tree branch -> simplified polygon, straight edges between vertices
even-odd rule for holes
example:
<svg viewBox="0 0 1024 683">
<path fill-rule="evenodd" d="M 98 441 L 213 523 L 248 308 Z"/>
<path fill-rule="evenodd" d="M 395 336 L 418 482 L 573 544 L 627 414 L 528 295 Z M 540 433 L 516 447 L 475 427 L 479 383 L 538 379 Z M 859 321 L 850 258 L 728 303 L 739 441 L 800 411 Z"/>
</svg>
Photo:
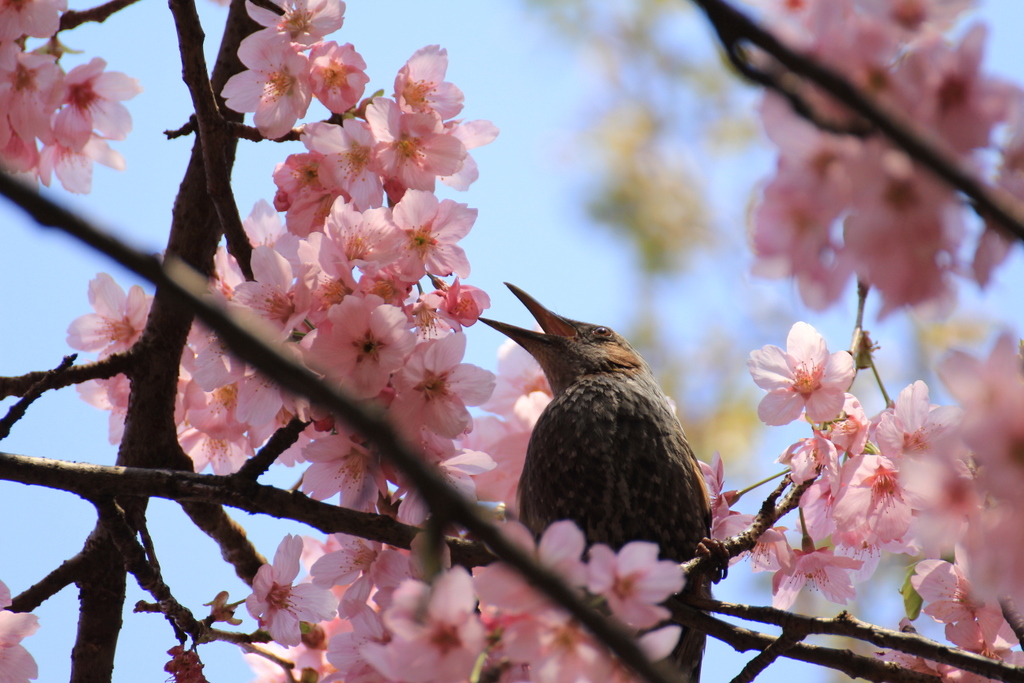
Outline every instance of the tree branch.
<svg viewBox="0 0 1024 683">
<path fill-rule="evenodd" d="M 63 13 L 61 17 L 58 32 L 69 30 L 87 22 L 101 23 L 117 12 L 140 0 L 112 0 L 101 5 L 85 10 L 70 10 Z"/>
<path fill-rule="evenodd" d="M 51 382 L 46 389 L 57 389 L 78 384 L 95 379 L 108 379 L 118 374 L 130 372 L 132 361 L 131 352 L 110 355 L 111 356 L 95 362 L 69 367 Z M 49 371 L 35 371 L 20 376 L 0 377 L 0 398 L 5 398 L 11 396 L 23 396 L 36 384 L 54 371 Z"/>
<path fill-rule="evenodd" d="M 72 354 L 64 357 L 61 363 L 53 370 L 44 372 L 42 377 L 29 388 L 21 399 L 14 404 L 0 421 L 0 440 L 6 438 L 14 424 L 23 417 L 29 406 L 47 390 L 54 387 L 60 376 L 70 368 L 78 354 Z"/>
<path fill-rule="evenodd" d="M 763 502 L 757 516 L 746 530 L 722 542 L 722 546 L 730 558 L 735 557 L 754 548 L 760 536 L 786 514 L 797 507 L 803 494 L 813 483 L 814 479 L 808 480 L 792 488 L 780 504 L 776 505 L 778 498 L 791 483 L 790 477 L 786 475 Z M 681 565 L 688 577 L 713 571 L 720 560 L 718 555 L 699 556 Z"/>
<path fill-rule="evenodd" d="M 881 647 L 898 651 L 948 665 L 986 677 L 1013 683 L 1024 683 L 1024 669 L 1006 664 L 974 653 L 943 645 L 915 633 L 905 633 L 881 628 L 857 619 L 845 611 L 832 618 L 811 617 L 769 607 L 727 603 L 711 599 L 688 595 L 683 598 L 694 607 L 748 620 L 782 627 L 786 631 L 806 634 L 820 634 L 850 637 Z"/>
<path fill-rule="evenodd" d="M 227 123 L 221 113 L 208 73 L 203 48 L 205 36 L 193 0 L 170 0 L 169 5 L 174 18 L 178 36 L 183 69 L 183 79 L 188 87 L 193 101 L 205 169 L 207 189 L 227 241 L 229 251 L 235 258 L 247 280 L 254 280 L 250 262 L 252 246 L 244 230 L 230 182 L 232 161 L 224 152 L 235 139 L 227 133 Z"/>
<path fill-rule="evenodd" d="M 856 654 L 848 650 L 841 650 L 802 643 L 795 643 L 778 654 L 788 658 L 813 664 L 845 673 L 852 678 L 863 678 L 870 681 L 893 683 L 937 683 L 938 677 L 909 670 L 896 664 Z M 728 644 L 739 652 L 754 650 L 766 651 L 778 638 L 727 623 L 708 615 L 688 605 L 681 603 L 678 598 L 672 598 L 666 603 L 672 611 L 673 621 L 706 633 Z"/>
</svg>

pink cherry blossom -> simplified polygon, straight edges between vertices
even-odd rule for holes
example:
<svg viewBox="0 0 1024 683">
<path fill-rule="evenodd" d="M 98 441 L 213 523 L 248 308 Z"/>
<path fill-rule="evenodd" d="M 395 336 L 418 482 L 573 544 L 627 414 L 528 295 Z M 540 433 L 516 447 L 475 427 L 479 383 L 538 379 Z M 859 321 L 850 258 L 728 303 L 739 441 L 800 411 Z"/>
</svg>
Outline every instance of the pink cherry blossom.
<svg viewBox="0 0 1024 683">
<path fill-rule="evenodd" d="M 320 438 L 303 448 L 303 455 L 311 464 L 303 475 L 302 490 L 316 500 L 326 500 L 340 492 L 342 506 L 363 511 L 371 511 L 377 500 L 378 493 L 387 489 L 385 479 L 379 463 L 379 457 L 343 433 Z"/>
<path fill-rule="evenodd" d="M 362 574 L 369 574 L 382 549 L 381 543 L 346 534 L 338 533 L 331 536 L 341 548 L 327 553 L 316 560 L 309 570 L 314 584 L 324 588 L 350 585 Z"/>
<path fill-rule="evenodd" d="M 229 79 L 221 93 L 228 107 L 239 112 L 254 112 L 254 123 L 263 135 L 269 138 L 280 138 L 289 132 L 298 118 L 304 116 L 310 103 L 312 94 L 309 78 L 307 56 L 294 49 L 289 40 L 261 31 L 244 38 L 238 49 L 238 57 L 249 70 L 236 74 Z"/>
<path fill-rule="evenodd" d="M 105 140 L 93 135 L 81 149 L 75 149 L 56 142 L 45 145 L 39 153 L 38 162 L 38 173 L 40 181 L 49 188 L 51 180 L 51 174 L 55 174 L 67 191 L 84 195 L 91 192 L 93 166 L 94 162 L 99 163 L 115 170 L 122 171 L 127 167 L 121 154 L 111 149 Z"/>
<path fill-rule="evenodd" d="M 107 273 L 100 273 L 89 283 L 88 298 L 95 312 L 81 316 L 72 322 L 68 329 L 67 343 L 73 348 L 84 351 L 99 352 L 101 358 L 117 353 L 126 351 L 134 345 L 143 332 L 149 313 L 152 297 L 144 292 L 141 286 L 133 285 L 126 296 L 122 288 Z"/>
<path fill-rule="evenodd" d="M 1024 476 L 1024 470 L 1019 455 L 1024 447 L 1024 424 L 1019 417 L 1024 409 L 1024 383 L 1021 379 L 1020 360 L 1015 336 L 1005 333 L 1000 336 L 988 358 L 980 360 L 962 352 L 954 352 L 940 364 L 940 375 L 952 395 L 958 399 L 964 410 L 961 432 L 963 439 L 972 450 L 979 466 L 982 479 L 996 495 L 1008 501 L 1018 501 Z"/>
<path fill-rule="evenodd" d="M 937 32 L 945 31 L 953 24 L 960 14 L 969 9 L 974 4 L 974 0 L 860 0 L 860 5 L 880 18 L 899 26 L 903 31 L 918 33 L 927 28 Z"/>
<path fill-rule="evenodd" d="M 1004 620 L 998 605 L 988 604 L 978 599 L 960 566 L 943 560 L 930 559 L 919 562 L 915 567 L 911 582 L 926 604 L 922 611 L 942 623 L 952 623 L 965 620 L 978 621 L 989 642 L 993 642 Z"/>
<path fill-rule="evenodd" d="M 813 590 L 820 590 L 826 599 L 838 604 L 845 604 L 856 595 L 848 570 L 861 568 L 862 561 L 836 555 L 829 548 L 821 548 L 808 552 L 796 550 L 796 562 L 790 570 L 782 569 L 773 576 L 773 608 L 786 610 L 791 607 L 800 591 L 806 584 Z"/>
<path fill-rule="evenodd" d="M 463 447 L 487 452 L 496 463 L 495 468 L 474 477 L 478 499 L 482 501 L 504 502 L 510 514 L 515 515 L 516 492 L 525 457 L 530 434 L 537 418 L 527 421 L 513 415 L 507 421 L 503 421 L 494 416 L 475 417 L 472 431 L 461 438 L 459 442 Z"/>
<path fill-rule="evenodd" d="M 490 307 L 490 300 L 486 292 L 476 287 L 462 284 L 458 276 L 445 293 L 438 312 L 454 331 L 459 331 L 464 327 L 472 326 L 486 309 Z"/>
<path fill-rule="evenodd" d="M 320 169 L 325 157 L 317 151 L 311 153 L 289 155 L 284 162 L 277 165 L 273 177 L 278 189 L 274 199 L 274 207 L 279 211 L 287 211 L 286 224 L 290 233 L 302 237 L 307 237 L 310 233 L 321 229 L 335 199 L 339 196 L 339 192 L 326 188 L 320 177 Z"/>
<path fill-rule="evenodd" d="M 192 459 L 195 472 L 202 472 L 209 464 L 216 475 L 234 474 L 254 453 L 251 445 L 244 435 L 246 426 L 237 422 L 233 427 L 226 428 L 211 434 L 195 428 L 187 427 L 180 432 L 178 438 L 183 450 Z"/>
<path fill-rule="evenodd" d="M 751 353 L 747 365 L 756 385 L 769 391 L 758 407 L 758 417 L 768 425 L 783 425 L 793 421 L 806 409 L 807 418 L 814 422 L 824 422 L 837 418 L 845 403 L 845 393 L 854 378 L 855 372 L 852 356 L 844 351 L 829 354 L 823 337 L 807 323 L 799 322 L 794 324 L 787 338 L 787 351 L 771 345 Z"/>
<path fill-rule="evenodd" d="M 6 113 L 11 129 L 25 141 L 31 141 L 36 137 L 48 142 L 52 137 L 52 115 L 64 98 L 64 76 L 54 56 L 23 52 L 13 43 L 0 43 L 0 110 Z M 6 142 L 6 136 L 0 134 L 0 141 Z"/>
<path fill-rule="evenodd" d="M 828 438 L 837 448 L 845 451 L 850 455 L 856 455 L 863 452 L 869 435 L 870 422 L 858 399 L 847 392 L 843 408 L 842 416 L 830 424 L 828 432 Z"/>
<path fill-rule="evenodd" d="M 534 556 L 538 563 L 556 573 L 569 585 L 581 589 L 587 585 L 587 568 L 581 558 L 586 547 L 584 534 L 575 523 L 568 519 L 552 523 L 543 533 L 539 543 L 535 542 L 532 532 L 518 522 L 509 522 L 501 527 L 510 540 Z M 500 561 L 474 570 L 474 579 L 480 600 L 492 609 L 497 609 L 507 615 L 525 614 L 548 608 L 551 601 L 526 581 L 519 572 Z"/>
<path fill-rule="evenodd" d="M 381 206 L 383 199 L 383 186 L 380 176 L 376 171 L 376 164 L 373 152 L 376 142 L 368 124 L 354 119 L 346 119 L 341 126 L 327 123 L 308 123 L 304 128 L 302 140 L 308 149 L 322 155 L 319 171 L 319 181 L 324 187 L 348 197 L 356 210 L 362 211 Z"/>
<path fill-rule="evenodd" d="M 940 313 L 952 306 L 954 292 L 951 274 L 952 255 L 957 255 L 964 231 L 961 213 L 957 209 L 955 194 L 950 188 L 912 161 L 910 157 L 878 140 L 865 142 L 865 151 L 853 172 L 856 178 L 852 212 L 844 222 L 844 238 L 848 253 L 860 278 L 874 286 L 883 296 L 882 317 L 904 305 L 916 306 L 929 305 Z"/>
<path fill-rule="evenodd" d="M 464 568 L 456 566 L 437 577 L 432 585 L 413 580 L 405 581 L 394 594 L 392 606 L 384 613 L 384 623 L 392 633 L 392 641 L 386 645 L 371 643 L 363 645 L 361 652 L 376 669 L 393 680 L 415 683 L 434 681 L 438 683 L 454 683 L 468 678 L 477 659 L 486 646 L 485 632 L 476 610 L 476 600 L 470 575 Z"/>
<path fill-rule="evenodd" d="M 444 277 L 455 274 L 462 278 L 469 277 L 470 266 L 464 251 L 456 243 L 468 234 L 477 216 L 477 210 L 448 199 L 439 201 L 433 193 L 410 189 L 393 210 L 394 221 L 405 233 L 406 239 L 399 264 L 403 276 L 412 281 L 418 280 L 425 272 Z"/>
<path fill-rule="evenodd" d="M 606 545 L 596 544 L 589 549 L 588 578 L 588 590 L 604 597 L 615 616 L 635 628 L 648 628 L 669 617 L 670 611 L 658 604 L 683 589 L 685 578 L 679 564 L 669 560 L 658 560 L 659 549 L 657 544 L 641 541 L 633 541 L 622 547 L 617 553 Z"/>
<path fill-rule="evenodd" d="M 127 411 L 131 388 L 130 382 L 125 374 L 119 374 L 109 379 L 91 380 L 75 386 L 82 400 L 99 409 L 111 411 L 108 420 L 108 439 L 110 443 L 115 445 L 120 443 L 124 429 L 124 423 Z"/>
<path fill-rule="evenodd" d="M 26 35 L 41 38 L 48 38 L 56 34 L 59 27 L 60 13 L 67 10 L 67 0 L 0 0 L 0 42 L 14 41 Z"/>
<path fill-rule="evenodd" d="M 366 111 L 366 117 L 374 136 L 379 142 L 375 151 L 384 175 L 398 184 L 393 197 L 397 202 L 406 189 L 434 191 L 436 176 L 452 176 L 461 169 L 467 153 L 465 145 L 456 137 L 447 133 L 436 113 L 403 113 L 394 101 L 383 97 L 376 97 Z"/>
<path fill-rule="evenodd" d="M 902 390 L 897 399 L 894 410 L 883 412 L 876 430 L 876 439 L 883 456 L 896 457 L 903 455 L 926 456 L 934 451 L 937 445 L 942 444 L 948 440 L 962 417 L 962 410 L 954 406 L 932 406 L 929 401 L 929 391 L 927 385 L 920 380 Z"/>
<path fill-rule="evenodd" d="M 385 627 L 380 614 L 365 604 L 359 611 L 350 618 L 352 631 L 341 633 L 331 638 L 326 655 L 328 662 L 336 668 L 342 680 L 363 683 L 386 683 L 387 679 L 374 669 L 362 652 L 363 648 L 368 644 L 384 647 L 391 641 L 391 634 Z"/>
<path fill-rule="evenodd" d="M 104 139 L 123 140 L 132 128 L 131 117 L 127 109 L 120 102 L 134 97 L 143 91 L 137 80 L 118 72 L 104 72 L 106 61 L 98 57 L 92 59 L 88 64 L 75 67 L 63 78 L 66 91 L 65 105 L 57 114 L 53 121 L 54 133 L 59 143 L 75 150 L 82 150 L 89 141 L 95 129 Z"/>
<path fill-rule="evenodd" d="M 444 81 L 448 63 L 447 50 L 436 44 L 418 49 L 401 69 L 394 82 L 395 99 L 403 111 L 412 113 L 436 112 L 442 120 L 457 116 L 463 107 L 463 93 L 454 84 Z"/>
<path fill-rule="evenodd" d="M 20 644 L 23 639 L 35 633 L 39 629 L 38 617 L 32 614 L 16 613 L 0 608 L 0 679 L 6 683 L 27 683 L 38 676 L 38 667 L 33 657 L 24 646 Z"/>
<path fill-rule="evenodd" d="M 791 468 L 791 476 L 794 482 L 799 483 L 812 479 L 820 473 L 827 482 L 838 482 L 839 478 L 837 449 L 833 443 L 821 435 L 816 433 L 815 437 L 802 439 L 792 445 L 776 460 L 783 464 L 788 464 Z"/>
<path fill-rule="evenodd" d="M 983 75 L 980 70 L 987 34 L 986 27 L 977 23 L 967 31 L 957 47 L 951 48 L 945 38 L 936 33 L 923 38 L 901 63 L 900 69 L 913 76 L 914 80 L 922 84 L 923 91 L 912 104 L 914 115 L 919 122 L 935 130 L 939 139 L 957 153 L 964 154 L 973 149 L 988 147 L 991 132 L 996 124 L 1007 119 L 1012 91 L 1010 84 Z"/>
<path fill-rule="evenodd" d="M 273 247 L 279 238 L 283 236 L 285 232 L 278 213 L 265 199 L 258 199 L 249 215 L 243 221 L 243 227 L 253 246 L 263 245 Z"/>
<path fill-rule="evenodd" d="M 265 564 L 260 567 L 253 582 L 253 592 L 246 600 L 246 606 L 251 615 L 259 620 L 260 628 L 268 631 L 275 641 L 283 645 L 299 645 L 301 636 L 299 621 L 314 623 L 335 618 L 338 602 L 330 591 L 309 583 L 292 585 L 299 572 L 299 559 L 304 544 L 300 536 L 286 535 L 277 549 L 273 564 Z"/>
<path fill-rule="evenodd" d="M 843 464 L 842 487 L 834 503 L 833 514 L 837 527 L 849 534 L 856 534 L 861 542 L 872 544 L 885 543 L 902 539 L 909 531 L 912 518 L 912 509 L 921 509 L 922 503 L 912 491 L 906 490 L 900 480 L 898 470 L 888 458 L 876 455 L 859 455 Z M 844 538 L 844 543 L 850 545 L 848 538 Z"/>
<path fill-rule="evenodd" d="M 351 295 L 344 298 L 340 304 L 331 307 L 328 313 L 328 321 L 318 329 L 309 346 L 308 357 L 310 364 L 326 375 L 328 379 L 338 382 L 356 398 L 369 398 L 378 394 L 387 384 L 392 373 L 401 368 L 415 345 L 415 337 L 409 330 L 406 315 L 399 308 L 386 304 L 378 296 L 370 295 L 363 297 Z"/>
<path fill-rule="evenodd" d="M 345 3 L 340 0 L 274 0 L 284 12 L 280 14 L 258 6 L 247 0 L 246 9 L 250 17 L 259 24 L 285 37 L 290 41 L 302 45 L 310 45 L 317 42 L 325 36 L 341 28 L 344 21 Z"/>
<path fill-rule="evenodd" d="M 496 468 L 496 462 L 486 453 L 464 449 L 462 451 L 437 463 L 437 470 L 442 479 L 458 494 L 471 501 L 477 500 L 474 477 Z M 418 490 L 413 487 L 406 491 L 398 513 L 398 521 L 415 526 L 421 525 L 427 518 L 431 511 L 426 501 Z M 405 491 L 406 487 L 401 485 L 399 492 Z"/>
<path fill-rule="evenodd" d="M 495 389 L 491 397 L 482 407 L 486 410 L 504 416 L 509 416 L 515 411 L 515 407 L 521 398 L 537 394 L 546 395 L 550 401 L 552 393 L 545 376 L 536 360 L 520 346 L 511 340 L 507 340 L 498 348 L 498 372 Z"/>
<path fill-rule="evenodd" d="M 499 129 L 489 121 L 483 120 L 476 120 L 467 122 L 455 121 L 446 122 L 445 129 L 448 133 L 462 142 L 467 150 L 488 144 L 494 140 L 499 133 Z M 456 190 L 463 191 L 468 190 L 470 185 L 478 179 L 479 175 L 478 167 L 472 155 L 467 153 L 462 168 L 453 174 L 439 176 L 440 181 Z"/>
<path fill-rule="evenodd" d="M 340 46 L 334 41 L 315 44 L 309 54 L 310 76 L 312 92 L 330 111 L 340 114 L 344 113 L 356 105 L 362 96 L 366 85 L 370 79 L 365 73 L 366 63 L 349 42 Z"/>
<path fill-rule="evenodd" d="M 325 222 L 324 231 L 344 255 L 345 260 L 352 266 L 357 267 L 364 272 L 373 273 L 393 262 L 398 256 L 405 241 L 405 234 L 392 219 L 391 210 L 385 207 L 367 210 L 360 212 L 340 198 L 335 202 Z"/>
<path fill-rule="evenodd" d="M 489 397 L 495 382 L 493 374 L 476 366 L 460 362 L 465 352 L 466 339 L 464 334 L 456 333 L 444 338 L 428 341 L 417 345 L 393 380 L 397 395 L 390 408 L 395 423 L 402 426 L 423 425 L 440 435 L 453 438 L 470 429 L 472 420 L 466 406 L 479 405 Z"/>
<path fill-rule="evenodd" d="M 303 268 L 296 278 L 288 261 L 271 247 L 260 245 L 253 249 L 251 263 L 255 280 L 241 283 L 236 287 L 233 305 L 241 309 L 248 309 L 272 325 L 281 340 L 285 339 L 306 316 L 312 302 L 311 287 L 313 274 L 309 268 Z"/>
</svg>

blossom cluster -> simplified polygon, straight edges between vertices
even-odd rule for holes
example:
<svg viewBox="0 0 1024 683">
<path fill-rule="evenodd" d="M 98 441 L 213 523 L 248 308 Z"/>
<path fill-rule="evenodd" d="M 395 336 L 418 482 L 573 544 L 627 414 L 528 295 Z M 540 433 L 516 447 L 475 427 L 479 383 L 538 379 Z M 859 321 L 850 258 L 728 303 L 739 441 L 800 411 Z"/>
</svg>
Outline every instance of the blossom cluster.
<svg viewBox="0 0 1024 683">
<path fill-rule="evenodd" d="M 427 580 L 417 554 L 338 533 L 322 544 L 308 538 L 304 560 L 310 564 L 310 581 L 291 585 L 298 572 L 302 539 L 286 536 L 272 565 L 263 566 L 246 605 L 279 644 L 294 646 L 288 649 L 271 646 L 273 652 L 297 663 L 304 671 L 304 680 L 339 680 L 455 683 L 469 679 L 472 671 L 514 671 L 520 680 L 557 681 L 579 676 L 587 680 L 632 680 L 627 671 L 577 622 L 523 580 L 516 571 L 500 563 L 470 571 L 454 566 Z M 635 632 L 657 626 L 668 617 L 668 611 L 658 604 L 683 588 L 684 578 L 679 564 L 658 558 L 658 546 L 645 542 L 630 542 L 617 553 L 604 545 L 592 546 L 584 562 L 586 544 L 583 532 L 570 521 L 554 523 L 535 544 L 531 532 L 514 522 L 504 525 L 505 533 L 544 566 L 562 576 L 575 590 L 600 598 L 618 621 Z M 639 644 L 653 660 L 669 655 L 681 632 L 679 626 L 664 626 L 640 636 Z M 258 655 L 246 655 L 262 681 L 276 680 L 276 672 Z M 300 636 L 299 622 L 313 622 Z"/>
<path fill-rule="evenodd" d="M 984 287 L 1011 244 L 995 227 L 973 230 L 960 196 L 949 186 L 879 134 L 863 134 L 863 124 L 844 107 L 811 86 L 797 92 L 833 128 L 851 133 L 827 132 L 798 116 L 778 94 L 765 95 L 760 112 L 764 128 L 779 152 L 775 173 L 767 182 L 753 216 L 754 271 L 768 277 L 793 277 L 806 304 L 820 310 L 837 300 L 853 276 L 882 293 L 882 315 L 906 305 L 947 312 L 955 299 L 954 274 L 967 274 Z M 1024 137 L 1024 92 L 979 70 L 987 35 L 984 26 L 973 26 L 954 44 L 943 34 L 972 3 L 968 0 L 819 0 L 795 3 L 765 0 L 777 31 L 790 45 L 839 73 L 896 119 L 913 127 L 957 164 L 983 177 L 993 158 L 998 158 L 998 169 L 990 180 L 996 186 L 1024 199 L 1020 150 Z M 993 134 L 1001 123 L 1010 130 L 1001 146 Z"/>
<path fill-rule="evenodd" d="M 63 51 L 56 39 L 62 12 L 67 10 L 67 0 L 28 0 L 0 3 L 0 169 L 32 176 L 48 187 L 54 173 L 68 191 L 85 194 L 91 190 L 92 168 L 94 161 L 122 171 L 125 166 L 124 158 L 107 144 L 108 140 L 123 140 L 132 128 L 131 115 L 121 103 L 142 91 L 136 80 L 122 73 L 105 71 L 106 62 L 98 57 L 65 73 L 60 64 Z M 44 45 L 32 51 L 25 49 L 28 37 L 50 39 Z"/>
<path fill-rule="evenodd" d="M 1012 635 L 997 605 L 1001 596 L 1024 599 L 1024 582 L 1018 569 L 1024 542 L 1018 521 L 1023 513 L 1019 492 L 1024 484 L 1024 472 L 1018 456 L 1024 439 L 1017 411 L 1024 409 L 1024 379 L 1021 374 L 1021 359 L 1008 335 L 1003 336 L 985 362 L 957 352 L 941 363 L 940 373 L 949 391 L 962 406 L 933 406 L 926 383 L 918 381 L 902 390 L 893 404 L 869 418 L 856 397 L 847 392 L 856 373 L 852 357 L 846 350 L 830 354 L 821 335 L 807 323 L 796 323 L 789 333 L 786 351 L 772 345 L 751 353 L 748 366 L 755 383 L 768 391 L 757 412 L 766 425 L 783 425 L 803 417 L 812 433 L 786 449 L 778 461 L 789 466 L 788 475 L 794 483 L 812 482 L 800 500 L 799 547 L 791 547 L 783 526 L 765 533 L 750 556 L 753 571 L 773 571 L 774 607 L 789 609 L 802 588 L 816 589 L 833 602 L 845 604 L 856 595 L 855 584 L 871 577 L 883 552 L 928 557 L 917 565 L 913 586 L 931 606 L 924 611 L 947 625 L 947 637 L 961 648 L 1014 663 L 1021 653 L 1008 654 Z M 704 473 L 713 497 L 713 535 L 722 539 L 746 529 L 753 517 L 730 509 L 738 497 L 736 491 L 723 491 L 723 467 L 718 458 Z M 957 567 L 938 559 L 956 555 Z M 955 611 L 942 605 L 951 600 L 960 606 Z M 967 590 L 969 579 L 979 588 Z"/>
<path fill-rule="evenodd" d="M 250 280 L 223 246 L 216 253 L 212 295 L 286 353 L 356 399 L 385 410 L 394 425 L 457 491 L 468 498 L 502 504 L 511 511 L 531 429 L 552 395 L 539 367 L 522 349 L 509 343 L 500 351 L 501 378 L 462 361 L 468 328 L 490 304 L 486 293 L 464 282 L 471 265 L 459 242 L 472 228 L 477 211 L 433 193 L 436 179 L 463 190 L 477 177 L 468 149 L 493 140 L 497 130 L 488 122 L 451 120 L 462 109 L 462 92 L 445 80 L 446 51 L 434 46 L 417 51 L 397 74 L 393 96 L 363 99 L 362 61 L 351 45 L 339 46 L 321 39 L 342 24 L 343 3 L 329 1 L 281 5 L 282 15 L 248 5 L 250 15 L 266 28 L 243 41 L 239 54 L 248 69 L 224 86 L 229 106 L 253 111 L 256 125 L 268 138 L 285 134 L 305 111 L 309 91 L 342 118 L 303 125 L 299 130 L 308 152 L 289 156 L 273 173 L 278 189 L 273 206 L 261 200 L 242 224 L 253 247 Z M 427 581 L 415 554 L 340 534 L 304 547 L 313 580 L 296 583 L 303 539 L 286 536 L 272 563 L 260 568 L 245 606 L 280 651 L 302 668 L 355 680 L 464 680 L 483 654 L 491 665 L 532 671 L 536 680 L 556 680 L 568 671 L 586 671 L 601 679 L 627 676 L 588 633 L 502 565 L 477 570 L 474 576 L 456 566 Z M 310 497 L 420 525 L 430 512 L 418 493 L 358 433 L 279 388 L 230 354 L 216 336 L 196 323 L 182 352 L 175 412 L 180 444 L 200 472 L 235 473 L 277 429 L 298 418 L 309 423 L 295 444 L 277 458 L 279 464 L 304 467 L 299 488 Z M 595 545 L 584 563 L 584 534 L 572 524 L 555 525 L 536 546 L 526 529 L 509 522 L 507 533 L 578 588 L 602 597 L 613 615 L 636 631 L 652 629 L 669 615 L 658 603 L 683 587 L 679 565 L 658 559 L 657 545 L 635 542 L 618 551 Z M 105 357 L 129 351 L 144 333 L 151 300 L 137 285 L 127 293 L 102 272 L 88 286 L 93 312 L 76 319 L 68 329 L 69 345 Z M 128 379 L 121 375 L 80 385 L 83 398 L 110 413 L 110 441 L 120 441 L 129 393 Z M 666 657 L 679 638 L 678 626 L 645 633 L 640 641 L 653 657 Z M 469 406 L 481 406 L 492 415 L 473 418 Z M 270 681 L 279 672 L 254 666 Z"/>
</svg>

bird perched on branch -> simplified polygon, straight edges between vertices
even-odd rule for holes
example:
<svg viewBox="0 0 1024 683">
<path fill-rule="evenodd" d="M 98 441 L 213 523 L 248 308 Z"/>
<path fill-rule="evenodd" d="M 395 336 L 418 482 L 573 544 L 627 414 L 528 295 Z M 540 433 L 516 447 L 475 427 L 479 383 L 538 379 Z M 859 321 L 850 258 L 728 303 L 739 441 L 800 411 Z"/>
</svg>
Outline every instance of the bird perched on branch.
<svg viewBox="0 0 1024 683">
<path fill-rule="evenodd" d="M 589 544 L 604 543 L 616 548 L 636 539 L 659 543 L 662 557 L 682 563 L 694 557 L 698 546 L 710 533 L 710 500 L 699 465 L 669 402 L 645 361 L 625 339 L 607 327 L 571 320 L 554 314 L 516 286 L 506 283 L 514 295 L 526 306 L 544 331 L 540 333 L 484 318 L 479 319 L 518 343 L 540 363 L 555 397 L 540 416 L 532 433 L 518 490 L 518 508 L 521 521 L 537 535 L 556 520 L 571 519 L 585 532 Z M 705 635 L 689 630 L 684 633 L 674 655 L 678 665 L 695 683 L 699 678 Z M 700 579 L 685 590 L 706 593 L 707 580 Z"/>
</svg>

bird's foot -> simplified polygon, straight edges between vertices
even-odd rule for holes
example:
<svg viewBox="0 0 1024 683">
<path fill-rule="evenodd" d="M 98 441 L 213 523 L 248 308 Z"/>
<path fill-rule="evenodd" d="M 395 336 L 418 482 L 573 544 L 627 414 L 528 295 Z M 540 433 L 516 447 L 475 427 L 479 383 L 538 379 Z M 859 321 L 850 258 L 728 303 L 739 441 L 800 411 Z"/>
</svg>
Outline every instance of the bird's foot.
<svg viewBox="0 0 1024 683">
<path fill-rule="evenodd" d="M 696 552 L 696 557 L 701 558 L 705 557 L 710 558 L 711 567 L 707 573 L 712 582 L 716 584 L 727 577 L 729 565 L 731 558 L 724 543 L 716 539 L 709 538 L 705 538 L 697 545 Z"/>
</svg>

